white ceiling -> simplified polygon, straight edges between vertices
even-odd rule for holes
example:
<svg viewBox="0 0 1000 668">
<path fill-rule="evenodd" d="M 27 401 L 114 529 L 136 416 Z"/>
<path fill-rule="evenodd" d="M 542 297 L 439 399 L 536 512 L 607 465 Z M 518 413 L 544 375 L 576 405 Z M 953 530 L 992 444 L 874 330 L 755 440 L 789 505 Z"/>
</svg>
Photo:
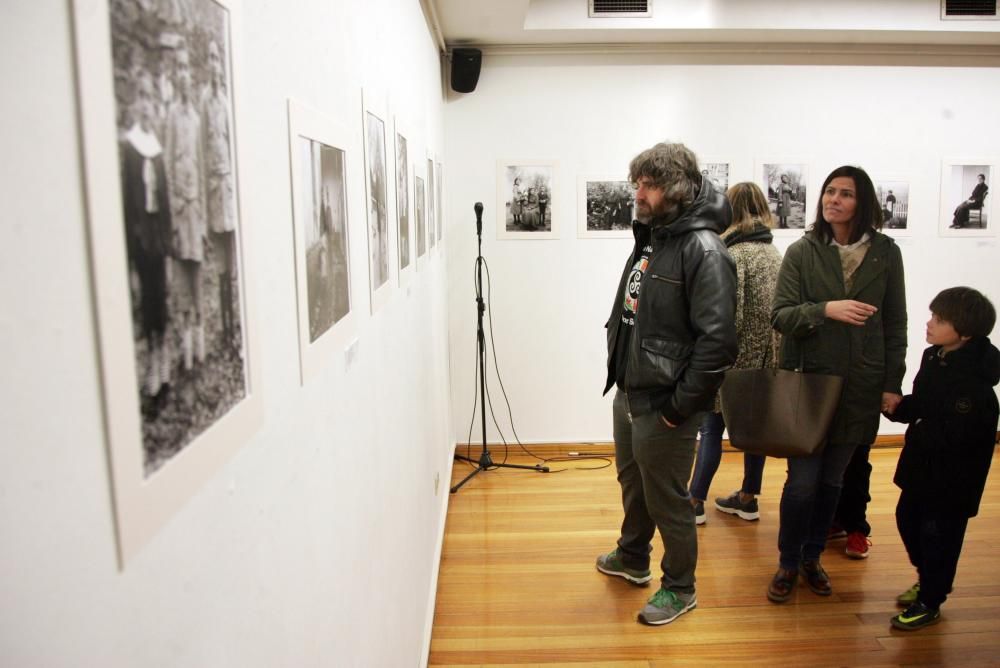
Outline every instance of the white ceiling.
<svg viewBox="0 0 1000 668">
<path fill-rule="evenodd" d="M 467 45 L 490 50 L 515 47 L 545 47 L 557 50 L 572 47 L 610 45 L 782 43 L 786 44 L 983 45 L 1000 45 L 1000 20 L 942 20 L 939 0 L 652 0 L 652 18 L 588 18 L 588 0 L 421 0 L 441 45 L 447 48 Z"/>
</svg>

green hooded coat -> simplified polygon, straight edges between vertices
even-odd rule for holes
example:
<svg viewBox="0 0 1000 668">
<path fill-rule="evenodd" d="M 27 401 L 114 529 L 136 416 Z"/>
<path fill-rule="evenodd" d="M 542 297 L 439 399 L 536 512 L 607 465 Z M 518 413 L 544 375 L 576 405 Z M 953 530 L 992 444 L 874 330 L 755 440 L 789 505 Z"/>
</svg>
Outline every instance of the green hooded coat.
<svg viewBox="0 0 1000 668">
<path fill-rule="evenodd" d="M 781 266 L 771 314 L 772 326 L 783 335 L 780 358 L 781 368 L 837 375 L 845 378 L 842 396 L 829 432 L 829 442 L 839 444 L 871 444 L 878 432 L 882 392 L 901 394 L 907 342 L 907 321 L 903 265 L 900 250 L 891 237 L 872 231 L 870 247 L 854 276 L 851 291 L 846 292 L 838 248 L 824 242 L 812 231 L 788 247 Z M 826 318 L 824 314 L 826 302 L 846 299 L 856 300 L 875 306 L 878 310 L 861 327 Z"/>
</svg>

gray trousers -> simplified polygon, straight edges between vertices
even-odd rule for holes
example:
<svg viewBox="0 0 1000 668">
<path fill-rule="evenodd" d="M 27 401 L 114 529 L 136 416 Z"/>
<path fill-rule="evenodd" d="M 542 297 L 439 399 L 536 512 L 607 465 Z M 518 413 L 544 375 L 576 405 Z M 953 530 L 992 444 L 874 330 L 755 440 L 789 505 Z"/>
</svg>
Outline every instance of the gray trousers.
<svg viewBox="0 0 1000 668">
<path fill-rule="evenodd" d="M 694 591 L 697 556 L 697 538 L 694 512 L 689 500 L 688 484 L 695 455 L 696 437 L 704 413 L 697 413 L 675 428 L 665 426 L 656 411 L 638 416 L 630 416 L 626 394 L 616 390 L 613 406 L 613 422 L 617 475 L 621 487 L 624 513 L 618 544 L 623 563 L 626 567 L 642 570 L 648 568 L 654 530 L 658 529 L 664 546 L 661 583 L 664 589 L 688 595 Z"/>
</svg>

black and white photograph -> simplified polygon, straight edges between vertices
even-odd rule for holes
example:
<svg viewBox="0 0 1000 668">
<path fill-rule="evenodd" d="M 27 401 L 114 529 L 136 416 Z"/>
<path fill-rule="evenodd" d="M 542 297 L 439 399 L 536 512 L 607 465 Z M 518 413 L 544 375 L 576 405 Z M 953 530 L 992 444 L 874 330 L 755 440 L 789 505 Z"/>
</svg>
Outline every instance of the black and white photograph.
<svg viewBox="0 0 1000 668">
<path fill-rule="evenodd" d="M 303 384 L 321 374 L 335 354 L 355 333 L 353 310 L 348 192 L 349 175 L 361 171 L 353 169 L 349 147 L 354 146 L 351 136 L 343 124 L 301 102 L 289 99 L 288 103 L 296 273 L 296 288 L 299 340 L 300 379 Z"/>
<path fill-rule="evenodd" d="M 438 242 L 442 241 L 443 233 L 444 210 L 443 191 L 443 183 L 442 166 L 440 162 L 435 162 L 436 207 L 437 207 L 435 218 L 436 218 L 436 227 L 437 231 L 436 236 Z"/>
<path fill-rule="evenodd" d="M 396 158 L 396 202 L 397 224 L 397 237 L 399 248 L 399 262 L 400 276 L 402 277 L 405 271 L 411 267 L 411 249 L 409 188 L 408 150 L 406 137 L 397 130 L 395 134 Z"/>
<path fill-rule="evenodd" d="M 874 177 L 873 182 L 882 212 L 883 220 L 883 231 L 895 236 L 905 236 L 909 234 L 908 217 L 909 196 L 910 186 L 909 181 L 905 179 L 888 177 L 884 178 Z"/>
<path fill-rule="evenodd" d="M 767 196 L 770 209 L 775 221 L 775 231 L 786 230 L 805 230 L 807 223 L 807 166 L 802 163 L 774 161 L 761 163 L 758 183 Z"/>
<path fill-rule="evenodd" d="M 428 241 L 428 249 L 434 249 L 436 241 L 436 190 L 435 183 L 434 164 L 432 159 L 428 158 L 426 162 L 426 175 L 427 179 L 426 188 L 426 210 Z"/>
<path fill-rule="evenodd" d="M 90 221 L 102 356 L 122 561 L 165 519 L 174 506 L 163 500 L 180 498 L 207 477 L 219 451 L 231 453 L 259 423 L 259 400 L 250 401 L 250 342 L 235 131 L 233 8 L 223 1 L 110 0 L 106 13 L 89 3 L 76 3 L 77 59 L 81 96 L 90 101 L 83 114 Z M 113 119 L 114 136 L 106 135 L 106 119 Z M 204 448 L 205 456 L 186 452 Z"/>
<path fill-rule="evenodd" d="M 385 302 L 389 289 L 390 268 L 389 221 L 387 189 L 387 163 L 385 123 L 382 118 L 366 108 L 364 114 L 368 234 L 368 254 L 371 307 L 373 312 Z"/>
<path fill-rule="evenodd" d="M 302 207 L 307 223 L 305 227 L 305 257 L 309 311 L 309 341 L 313 342 L 350 311 L 349 257 L 348 248 L 344 150 L 301 137 L 300 148 L 304 171 L 312 176 L 304 191 L 299 194 L 303 199 Z"/>
<path fill-rule="evenodd" d="M 418 258 L 423 257 L 427 251 L 427 238 L 425 196 L 425 182 L 421 177 L 414 175 L 414 207 L 416 246 L 416 251 Z"/>
<path fill-rule="evenodd" d="M 701 163 L 702 176 L 712 182 L 716 190 L 724 194 L 727 192 L 730 184 L 730 162 L 713 161 L 715 162 L 706 161 Z"/>
<path fill-rule="evenodd" d="M 498 165 L 498 185 L 497 208 L 498 214 L 497 239 L 539 239 L 556 238 L 557 233 L 552 203 L 555 163 L 535 161 L 501 161 Z"/>
<path fill-rule="evenodd" d="M 945 161 L 942 168 L 942 195 L 939 231 L 943 236 L 992 236 L 996 234 L 991 223 L 991 204 L 996 195 L 991 192 L 994 161 L 980 158 Z"/>
<path fill-rule="evenodd" d="M 595 177 L 580 177 L 578 186 L 580 219 L 578 230 L 578 238 L 627 238 L 632 236 L 634 191 L 630 183 L 626 180 Z"/>
<path fill-rule="evenodd" d="M 230 87 L 227 75 L 228 39 L 225 9 L 208 0 L 187 3 L 112 1 L 112 43 L 123 199 L 124 227 L 129 262 L 138 391 L 142 408 L 144 472 L 150 476 L 243 398 L 246 392 L 246 371 L 242 354 L 244 329 L 240 308 L 241 275 L 237 251 L 239 221 L 234 182 Z"/>
</svg>

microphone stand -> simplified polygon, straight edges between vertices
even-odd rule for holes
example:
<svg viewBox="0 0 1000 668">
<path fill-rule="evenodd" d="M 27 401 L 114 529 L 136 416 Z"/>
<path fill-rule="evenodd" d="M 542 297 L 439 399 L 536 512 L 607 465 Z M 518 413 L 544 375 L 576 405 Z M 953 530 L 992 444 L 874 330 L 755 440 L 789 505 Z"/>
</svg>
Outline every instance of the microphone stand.
<svg viewBox="0 0 1000 668">
<path fill-rule="evenodd" d="M 458 454 L 453 457 L 457 460 L 462 460 L 476 465 L 475 469 L 461 481 L 449 489 L 453 495 L 467 482 L 480 472 L 499 467 L 531 470 L 545 473 L 549 472 L 549 468 L 541 465 L 521 465 L 501 463 L 495 463 L 492 459 L 487 445 L 486 430 L 486 403 L 485 380 L 486 359 L 485 338 L 483 323 L 485 304 L 482 293 L 482 219 L 483 205 L 477 201 L 474 207 L 477 219 L 478 255 L 476 261 L 476 283 L 478 362 L 478 368 L 480 403 L 480 413 L 482 433 L 482 450 L 478 460 Z"/>
</svg>

